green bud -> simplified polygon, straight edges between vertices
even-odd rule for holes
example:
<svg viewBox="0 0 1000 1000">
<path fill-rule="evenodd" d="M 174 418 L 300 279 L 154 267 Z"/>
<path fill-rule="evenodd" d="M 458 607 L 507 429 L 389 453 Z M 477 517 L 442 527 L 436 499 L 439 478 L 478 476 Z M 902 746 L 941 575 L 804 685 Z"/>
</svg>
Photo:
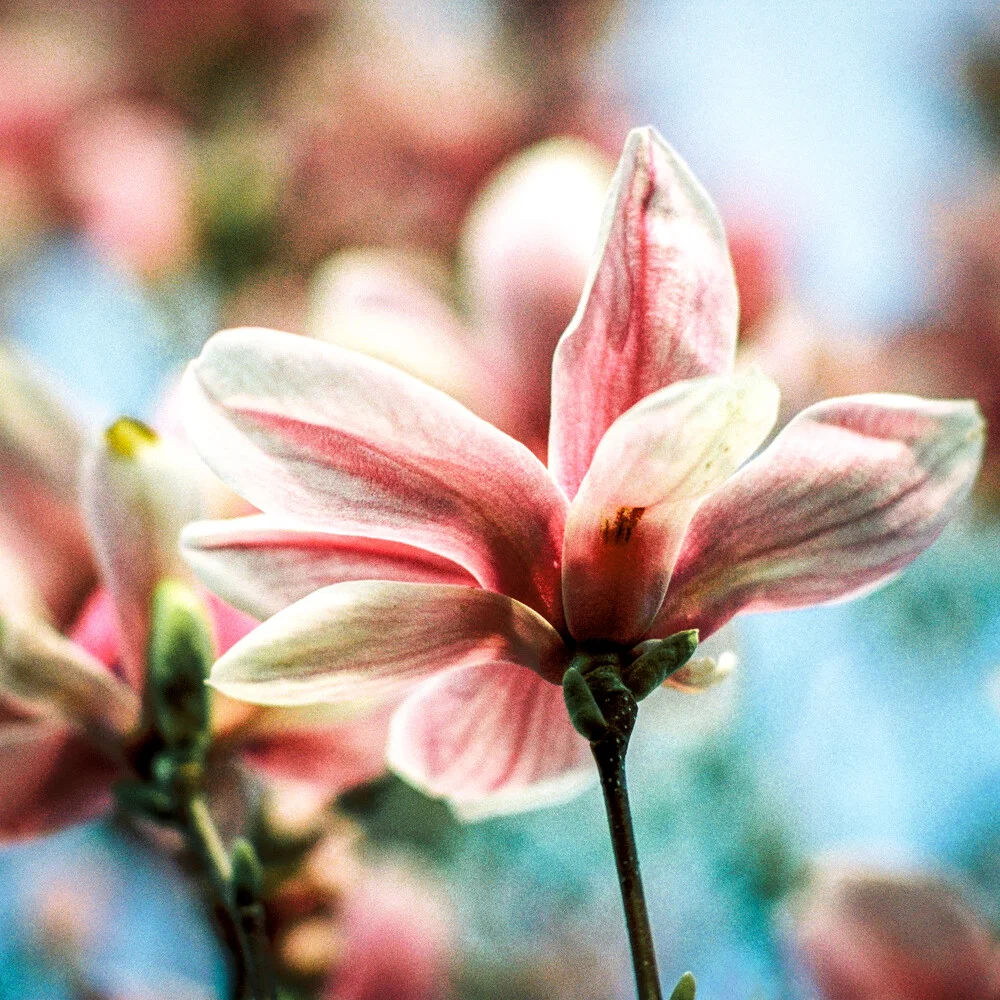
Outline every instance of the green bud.
<svg viewBox="0 0 1000 1000">
<path fill-rule="evenodd" d="M 168 746 L 183 747 L 201 752 L 207 747 L 210 721 L 210 694 L 205 682 L 213 660 L 213 642 L 210 627 L 204 607 L 188 586 L 176 580 L 164 580 L 159 583 L 153 594 L 148 654 L 151 706 L 157 727 Z"/>
<path fill-rule="evenodd" d="M 696 982 L 694 977 L 691 972 L 686 972 L 681 978 L 671 995 L 669 1000 L 695 1000 L 696 994 Z"/>
<path fill-rule="evenodd" d="M 563 692 L 570 719 L 574 727 L 582 736 L 593 743 L 607 735 L 608 725 L 587 681 L 575 666 L 570 666 L 565 672 L 563 680 Z"/>
<path fill-rule="evenodd" d="M 232 874 L 231 879 L 233 904 L 239 911 L 258 903 L 262 895 L 263 872 L 256 850 L 249 841 L 241 837 L 234 842 L 231 853 Z"/>
<path fill-rule="evenodd" d="M 162 789 L 136 781 L 125 780 L 114 784 L 114 794 L 120 808 L 130 814 L 161 822 L 172 820 L 175 816 L 175 804 L 172 796 Z"/>
<path fill-rule="evenodd" d="M 636 699 L 642 700 L 658 687 L 673 673 L 687 663 L 697 648 L 699 637 L 697 629 L 691 629 L 674 634 L 662 640 L 641 644 L 642 653 L 623 670 L 623 680 Z"/>
</svg>

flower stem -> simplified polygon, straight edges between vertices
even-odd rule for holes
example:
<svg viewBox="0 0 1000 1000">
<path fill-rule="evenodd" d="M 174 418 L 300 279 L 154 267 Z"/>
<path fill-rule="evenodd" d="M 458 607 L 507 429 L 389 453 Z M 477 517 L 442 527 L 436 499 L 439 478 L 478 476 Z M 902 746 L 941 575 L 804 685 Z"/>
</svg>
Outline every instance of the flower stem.
<svg viewBox="0 0 1000 1000">
<path fill-rule="evenodd" d="M 619 881 L 626 925 L 632 954 L 638 1000 L 662 1000 L 653 939 L 644 895 L 629 802 L 625 766 L 627 748 L 637 715 L 637 704 L 632 694 L 618 684 L 608 690 L 595 692 L 608 725 L 608 733 L 590 745 L 600 776 Z"/>
<path fill-rule="evenodd" d="M 238 956 L 242 974 L 253 1000 L 276 1000 L 277 992 L 266 936 L 263 905 L 257 900 L 239 905 L 233 901 L 232 885 L 233 867 L 203 794 L 195 793 L 181 805 L 181 826 L 190 849 L 200 860 L 217 900 L 232 921 L 239 947 Z"/>
</svg>

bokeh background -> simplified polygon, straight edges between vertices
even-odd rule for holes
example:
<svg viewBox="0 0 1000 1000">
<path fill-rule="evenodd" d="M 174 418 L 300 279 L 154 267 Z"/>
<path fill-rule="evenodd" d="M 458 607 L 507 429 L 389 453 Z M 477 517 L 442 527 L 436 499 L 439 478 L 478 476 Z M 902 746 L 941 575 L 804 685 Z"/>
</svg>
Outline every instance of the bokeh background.
<svg viewBox="0 0 1000 1000">
<path fill-rule="evenodd" d="M 123 413 L 150 419 L 182 365 L 218 327 L 249 323 L 308 333 L 334 321 L 328 284 L 349 251 L 373 252 L 468 312 L 468 273 L 492 253 L 511 255 L 544 208 L 537 198 L 512 203 L 493 251 L 474 221 L 502 166 L 540 141 L 562 135 L 590 145 L 596 173 L 611 166 L 631 125 L 653 123 L 706 184 L 727 223 L 743 301 L 743 352 L 782 383 L 789 413 L 819 396 L 884 389 L 978 398 L 990 419 L 1000 405 L 1000 17 L 986 0 L 874 0 L 861 4 L 783 0 L 466 0 L 122 0 L 0 6 L 0 320 L 3 338 L 24 351 L 92 429 Z M 995 942 L 1000 931 L 1000 455 L 991 448 L 977 496 L 939 544 L 884 590 L 851 605 L 737 621 L 738 674 L 700 699 L 648 703 L 630 763 L 638 835 L 662 965 L 669 978 L 693 968 L 703 1000 L 849 1000 L 853 998 L 988 1000 L 999 981 Z M 604 818 L 596 790 L 550 810 L 468 824 L 389 776 L 346 794 L 326 818 L 313 889 L 335 902 L 277 942 L 298 997 L 325 993 L 331 1000 L 630 997 L 629 970 Z M 183 872 L 110 820 L 0 850 L 0 997 L 226 997 L 229 975 L 209 918 Z M 449 370 L 444 337 L 436 347 L 380 342 L 379 349 L 418 368 Z M 569 317 L 561 305 L 548 314 L 503 348 L 527 356 Z M 351 963 L 398 969 L 398 983 L 366 984 Z M 292 830 L 303 821 L 294 803 L 277 810 Z"/>
</svg>

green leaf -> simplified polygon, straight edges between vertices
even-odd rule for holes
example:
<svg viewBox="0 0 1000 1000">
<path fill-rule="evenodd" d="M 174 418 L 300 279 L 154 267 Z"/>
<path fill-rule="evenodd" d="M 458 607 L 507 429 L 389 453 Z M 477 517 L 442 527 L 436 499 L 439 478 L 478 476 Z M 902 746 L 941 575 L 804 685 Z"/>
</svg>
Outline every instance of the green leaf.
<svg viewBox="0 0 1000 1000">
<path fill-rule="evenodd" d="M 151 707 L 157 727 L 168 745 L 202 751 L 208 746 L 210 721 L 210 693 L 205 683 L 214 656 L 214 642 L 205 609 L 190 587 L 176 580 L 163 580 L 153 594 L 148 659 Z"/>
<path fill-rule="evenodd" d="M 595 698 L 587 681 L 576 667 L 572 666 L 566 670 L 563 679 L 563 692 L 570 719 L 575 729 L 585 738 L 595 743 L 608 733 L 608 724 Z"/>
<path fill-rule="evenodd" d="M 636 699 L 642 700 L 658 687 L 673 673 L 687 663 L 697 648 L 699 637 L 697 629 L 691 629 L 674 634 L 662 640 L 642 644 L 642 652 L 623 672 L 623 680 Z"/>
<path fill-rule="evenodd" d="M 669 1000 L 695 1000 L 696 994 L 696 982 L 694 977 L 691 972 L 686 972 L 681 978 L 671 995 Z"/>
</svg>

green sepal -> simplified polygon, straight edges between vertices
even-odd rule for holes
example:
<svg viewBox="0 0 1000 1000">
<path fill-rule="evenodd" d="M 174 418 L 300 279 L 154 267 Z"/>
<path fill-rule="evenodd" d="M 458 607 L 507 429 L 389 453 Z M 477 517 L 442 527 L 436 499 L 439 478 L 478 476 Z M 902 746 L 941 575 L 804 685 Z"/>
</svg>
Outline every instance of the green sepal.
<svg viewBox="0 0 1000 1000">
<path fill-rule="evenodd" d="M 695 1000 L 696 994 L 696 982 L 694 977 L 691 972 L 686 972 L 681 978 L 670 996 L 670 1000 Z"/>
<path fill-rule="evenodd" d="M 585 738 L 592 742 L 596 742 L 608 734 L 608 724 L 595 699 L 587 680 L 575 666 L 570 666 L 566 671 L 563 678 L 563 693 L 570 719 L 575 729 Z"/>
<path fill-rule="evenodd" d="M 258 904 L 261 897 L 263 885 L 263 871 L 256 850 L 247 839 L 240 837 L 234 841 L 231 852 L 231 863 L 232 867 L 231 884 L 233 905 L 239 910 Z"/>
<path fill-rule="evenodd" d="M 113 790 L 117 803 L 122 810 L 130 814 L 162 823 L 172 821 L 176 816 L 176 804 L 172 795 L 162 789 L 138 781 L 124 780 L 114 784 Z"/>
<path fill-rule="evenodd" d="M 208 747 L 210 722 L 210 693 L 205 684 L 214 656 L 214 645 L 210 626 L 205 609 L 190 587 L 176 580 L 160 581 L 153 594 L 148 652 L 150 703 L 156 726 L 169 747 L 186 747 L 198 757 Z"/>
<path fill-rule="evenodd" d="M 642 700 L 658 687 L 673 673 L 688 662 L 698 646 L 699 636 L 697 628 L 679 632 L 662 640 L 642 644 L 642 653 L 623 670 L 623 681 L 637 700 Z"/>
</svg>

